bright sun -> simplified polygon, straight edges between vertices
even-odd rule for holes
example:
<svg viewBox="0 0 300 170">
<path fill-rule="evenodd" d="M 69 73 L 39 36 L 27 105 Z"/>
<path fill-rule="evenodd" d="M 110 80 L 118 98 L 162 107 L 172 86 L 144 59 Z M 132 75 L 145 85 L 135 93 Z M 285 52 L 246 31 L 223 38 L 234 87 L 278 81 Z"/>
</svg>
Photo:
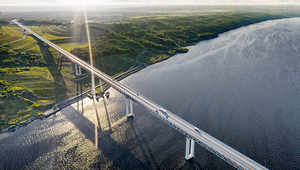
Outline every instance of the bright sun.
<svg viewBox="0 0 300 170">
<path fill-rule="evenodd" d="M 69 3 L 73 5 L 84 5 L 86 1 L 84 0 L 68 0 L 68 4 Z"/>
<path fill-rule="evenodd" d="M 105 0 L 64 0 L 63 2 L 67 3 L 68 4 L 74 5 L 78 5 L 93 4 L 106 3 L 109 1 Z"/>
</svg>

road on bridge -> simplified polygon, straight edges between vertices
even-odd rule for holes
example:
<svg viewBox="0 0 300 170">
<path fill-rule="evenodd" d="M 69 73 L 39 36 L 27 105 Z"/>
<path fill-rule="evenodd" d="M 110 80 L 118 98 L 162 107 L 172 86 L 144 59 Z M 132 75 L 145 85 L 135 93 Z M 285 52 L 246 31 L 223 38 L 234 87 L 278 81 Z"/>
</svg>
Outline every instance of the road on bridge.
<svg viewBox="0 0 300 170">
<path fill-rule="evenodd" d="M 212 136 L 201 130 L 196 131 L 194 126 L 181 118 L 167 110 L 165 114 L 161 113 L 162 106 L 161 106 L 150 100 L 126 86 L 122 84 L 106 74 L 95 68 L 86 62 L 82 60 L 49 41 L 33 31 L 16 21 L 18 20 L 13 20 L 13 22 L 45 43 L 57 51 L 62 54 L 76 64 L 82 66 L 80 67 L 84 69 L 89 72 L 94 72 L 94 76 L 99 78 L 118 91 L 138 104 L 142 106 L 157 117 L 189 138 L 193 139 L 194 141 L 202 146 L 214 154 L 227 162 L 233 166 L 238 169 L 268 169 L 261 165 L 222 142 Z"/>
</svg>

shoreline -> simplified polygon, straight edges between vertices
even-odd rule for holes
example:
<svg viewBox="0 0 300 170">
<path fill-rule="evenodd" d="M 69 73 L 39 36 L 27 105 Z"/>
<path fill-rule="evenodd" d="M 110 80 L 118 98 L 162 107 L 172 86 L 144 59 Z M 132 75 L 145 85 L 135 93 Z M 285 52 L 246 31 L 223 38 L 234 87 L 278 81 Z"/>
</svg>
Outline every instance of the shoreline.
<svg viewBox="0 0 300 170">
<path fill-rule="evenodd" d="M 87 97 L 88 97 L 87 93 L 92 90 L 90 89 L 77 96 L 71 97 L 71 98 L 61 102 L 57 103 L 53 103 L 53 105 L 57 105 L 57 109 L 53 109 L 46 110 L 40 115 L 31 118 L 18 125 L 12 125 L 7 128 L 1 129 L 0 130 L 0 134 L 14 131 L 22 127 L 27 125 L 31 122 L 37 119 L 43 119 L 47 118 L 52 115 L 64 108 L 76 102 L 82 98 L 83 99 Z M 167 55 L 169 56 L 153 63 L 149 63 L 148 65 L 141 65 L 135 68 L 122 73 L 114 78 L 118 81 L 120 81 L 129 76 L 141 70 L 146 67 L 163 61 L 169 59 L 169 58 L 175 56 L 176 54 L 180 54 L 183 52 L 176 52 L 175 54 Z M 214 39 L 219 37 L 219 34 L 227 33 L 227 32 L 242 28 L 243 27 L 268 21 L 274 20 L 278 20 L 294 18 L 300 18 L 298 17 L 283 17 L 279 19 L 271 19 L 254 23 L 244 25 L 218 34 L 215 36 L 206 39 L 202 39 L 198 41 L 193 43 L 189 43 L 187 46 L 183 46 L 182 48 L 186 48 L 192 46 L 194 46 L 203 41 L 210 40 Z M 104 92 L 110 88 L 111 87 L 105 87 Z M 99 85 L 94 87 L 96 88 L 95 89 L 99 88 L 101 86 Z M 188 49 L 188 51 L 186 53 L 190 51 Z M 105 84 L 106 83 L 102 84 L 105 85 Z"/>
</svg>

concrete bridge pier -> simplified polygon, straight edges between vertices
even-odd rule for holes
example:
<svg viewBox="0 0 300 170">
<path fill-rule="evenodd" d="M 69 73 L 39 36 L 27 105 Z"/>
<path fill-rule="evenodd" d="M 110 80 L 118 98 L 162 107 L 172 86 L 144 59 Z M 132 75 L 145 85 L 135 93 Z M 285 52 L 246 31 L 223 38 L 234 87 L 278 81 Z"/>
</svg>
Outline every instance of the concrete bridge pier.
<svg viewBox="0 0 300 170">
<path fill-rule="evenodd" d="M 102 83 L 100 77 L 99 79 L 100 86 L 101 90 L 101 93 L 103 93 L 103 88 Z"/>
<path fill-rule="evenodd" d="M 130 100 L 127 96 L 126 99 L 126 114 L 127 118 L 134 116 L 133 115 L 133 107 L 132 100 Z M 130 107 L 129 109 L 129 105 L 130 103 Z M 130 108 L 130 113 L 129 111 Z"/>
<path fill-rule="evenodd" d="M 58 51 L 58 58 L 63 57 L 63 54 L 60 54 Z"/>
<path fill-rule="evenodd" d="M 94 98 L 95 91 L 95 87 L 93 86 L 95 86 L 94 79 L 94 75 L 92 72 L 91 81 L 91 94 Z"/>
<path fill-rule="evenodd" d="M 81 71 L 81 67 L 79 65 L 75 64 L 75 68 L 76 76 L 82 75 Z"/>
<path fill-rule="evenodd" d="M 192 139 L 187 137 L 186 140 L 186 152 L 185 159 L 188 160 L 194 157 L 194 151 L 195 141 Z"/>
</svg>

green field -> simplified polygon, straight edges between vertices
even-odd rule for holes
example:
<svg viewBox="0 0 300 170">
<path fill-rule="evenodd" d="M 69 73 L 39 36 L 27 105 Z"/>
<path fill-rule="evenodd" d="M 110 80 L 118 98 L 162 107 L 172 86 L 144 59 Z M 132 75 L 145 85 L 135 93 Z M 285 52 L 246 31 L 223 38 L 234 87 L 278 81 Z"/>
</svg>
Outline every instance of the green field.
<svg viewBox="0 0 300 170">
<path fill-rule="evenodd" d="M 4 33 L 2 30 L 2 29 L 0 29 L 0 37 L 5 34 Z"/>
<path fill-rule="evenodd" d="M 7 33 L 6 34 L 0 37 L 0 41 L 7 39 L 11 37 L 13 37 L 13 33 L 12 30 L 11 32 L 9 28 L 2 26 L 2 28 L 1 28 L 3 33 Z M 2 45 L 2 42 L 1 43 Z"/>
<path fill-rule="evenodd" d="M 18 52 L 28 52 L 38 54 L 40 54 L 40 50 L 41 51 L 39 47 L 38 42 L 34 41 L 24 44 L 21 45 L 14 48 L 13 47 L 13 51 Z"/>
<path fill-rule="evenodd" d="M 2 30 L 6 30 L 5 33 L 6 31 L 6 35 L 2 37 L 0 37 L 0 45 L 3 45 L 7 43 L 10 43 L 14 41 L 22 38 L 23 36 L 21 31 L 19 30 L 22 30 L 18 27 L 4 27 L 6 28 Z M 6 38 L 3 38 L 4 37 Z"/>
<path fill-rule="evenodd" d="M 11 128 L 23 123 L 33 117 L 40 114 L 46 109 L 50 109 L 53 105 L 76 95 L 76 86 L 73 65 L 66 59 L 64 58 L 58 62 L 57 52 L 50 48 L 46 48 L 28 33 L 24 39 L 20 28 L 13 25 L 7 25 L 2 27 L 3 33 L 7 34 L 0 37 L 0 44 L 7 49 L 9 49 L 7 53 L 1 47 L 0 54 L 1 55 L 0 76 L 1 81 L 0 84 L 1 93 L 0 108 L 0 128 Z M 64 34 L 58 35 L 57 32 L 51 31 L 45 26 L 40 27 L 36 26 L 28 26 L 30 28 L 68 51 L 74 48 L 82 48 L 87 46 L 87 42 L 72 42 L 73 38 L 66 35 L 72 35 L 72 30 L 65 30 Z M 34 62 L 29 57 L 34 54 L 40 56 L 44 63 Z M 49 28 L 52 28 L 58 31 L 57 27 L 49 25 Z M 82 90 L 88 89 L 85 85 Z M 29 62 L 25 62 L 27 58 Z M 17 60 L 24 62 L 17 62 Z M 64 29 L 62 26 L 60 29 Z M 85 84 L 89 82 L 84 82 Z"/>
<path fill-rule="evenodd" d="M 52 76 L 59 76 L 58 74 L 53 75 L 49 74 L 49 68 L 45 67 L 18 67 L 19 70 L 26 69 L 25 71 L 14 72 L 5 76 L 5 81 L 1 79 L 1 85 L 4 89 L 1 94 L 2 99 L 0 104 L 1 118 L 2 126 L 6 127 L 10 125 L 14 125 L 24 121 L 23 119 L 27 119 L 33 116 L 37 115 L 45 109 L 49 109 L 53 106 L 53 102 L 59 102 L 68 98 L 73 95 L 74 91 L 71 91 L 61 85 L 60 86 L 60 82 L 53 82 L 56 78 Z M 70 80 L 62 75 L 63 83 L 70 85 Z"/>
</svg>

